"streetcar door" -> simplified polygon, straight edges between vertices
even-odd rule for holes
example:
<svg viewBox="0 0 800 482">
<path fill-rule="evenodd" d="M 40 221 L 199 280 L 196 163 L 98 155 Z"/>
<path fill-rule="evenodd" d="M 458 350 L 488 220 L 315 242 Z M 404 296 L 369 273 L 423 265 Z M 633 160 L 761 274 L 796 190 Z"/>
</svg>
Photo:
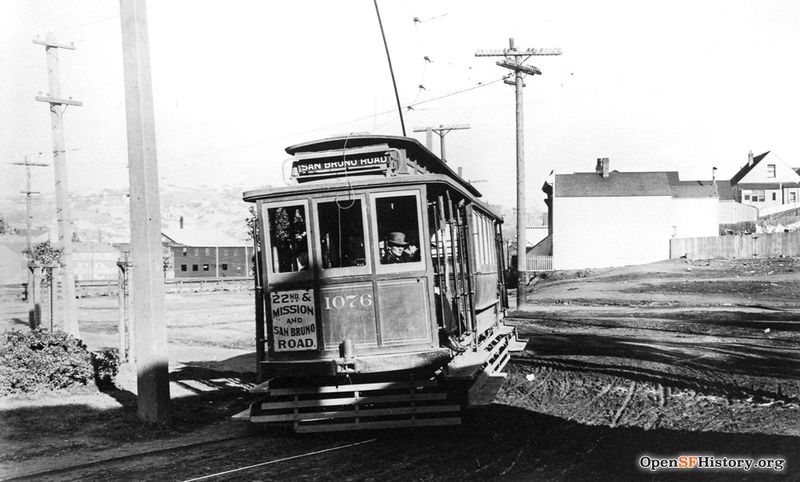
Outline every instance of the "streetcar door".
<svg viewBox="0 0 800 482">
<path fill-rule="evenodd" d="M 315 264 L 314 258 L 311 254 L 309 211 L 308 201 L 303 200 L 266 203 L 262 208 L 262 224 L 264 228 L 264 283 L 268 288 L 266 295 L 267 312 L 268 346 L 270 354 L 316 351 L 320 345 L 319 332 L 316 314 L 317 306 L 313 283 Z"/>
</svg>

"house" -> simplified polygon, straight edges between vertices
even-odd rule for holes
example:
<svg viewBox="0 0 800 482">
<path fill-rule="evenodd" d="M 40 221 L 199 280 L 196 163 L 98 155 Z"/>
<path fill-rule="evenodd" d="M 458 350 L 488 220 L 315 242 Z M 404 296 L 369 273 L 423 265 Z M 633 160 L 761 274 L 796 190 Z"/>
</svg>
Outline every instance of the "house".
<svg viewBox="0 0 800 482">
<path fill-rule="evenodd" d="M 652 262 L 670 258 L 670 239 L 676 237 L 718 236 L 720 215 L 718 186 L 715 181 L 681 181 L 677 172 L 671 171 L 647 172 L 625 172 L 611 171 L 609 158 L 597 159 L 596 171 L 567 174 L 558 174 L 543 186 L 549 211 L 552 248 L 552 267 L 556 270 L 619 266 Z"/>
<path fill-rule="evenodd" d="M 800 207 L 800 169 L 790 167 L 768 151 L 755 157 L 751 151 L 748 155 L 748 161 L 730 180 L 735 200 L 741 204 L 754 206 L 759 209 L 759 216 L 779 211 L 783 208 L 790 209 Z"/>
<path fill-rule="evenodd" d="M 757 206 L 742 204 L 736 201 L 736 197 L 730 181 L 726 180 L 720 180 L 715 182 L 717 183 L 717 190 L 719 198 L 719 222 L 721 226 L 726 225 L 731 225 L 744 222 L 755 223 L 758 219 L 759 212 Z"/>
<path fill-rule="evenodd" d="M 249 244 L 222 233 L 206 229 L 179 228 L 162 231 L 162 241 L 164 245 L 170 252 L 175 278 L 218 277 L 244 277 L 249 276 L 252 262 L 253 248 Z"/>
</svg>

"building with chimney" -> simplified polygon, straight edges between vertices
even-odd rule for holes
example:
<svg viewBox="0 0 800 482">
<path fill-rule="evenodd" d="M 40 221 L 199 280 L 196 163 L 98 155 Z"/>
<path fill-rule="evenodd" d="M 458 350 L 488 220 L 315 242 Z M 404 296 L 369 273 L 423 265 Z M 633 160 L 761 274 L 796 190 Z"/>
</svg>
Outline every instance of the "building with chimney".
<svg viewBox="0 0 800 482">
<path fill-rule="evenodd" d="M 676 171 L 636 172 L 622 172 L 611 170 L 609 158 L 600 158 L 597 162 L 594 172 L 581 172 L 570 174 L 557 174 L 543 185 L 549 212 L 553 270 L 609 267 L 648 263 L 670 258 L 670 239 L 677 237 L 718 236 L 721 212 L 720 187 L 715 178 L 710 181 L 682 181 Z"/>
<path fill-rule="evenodd" d="M 748 162 L 729 180 L 735 200 L 741 204 L 753 206 L 759 209 L 759 214 L 764 215 L 786 209 L 800 208 L 800 168 L 792 168 L 769 151 L 755 157 L 751 151 L 748 155 Z"/>
</svg>

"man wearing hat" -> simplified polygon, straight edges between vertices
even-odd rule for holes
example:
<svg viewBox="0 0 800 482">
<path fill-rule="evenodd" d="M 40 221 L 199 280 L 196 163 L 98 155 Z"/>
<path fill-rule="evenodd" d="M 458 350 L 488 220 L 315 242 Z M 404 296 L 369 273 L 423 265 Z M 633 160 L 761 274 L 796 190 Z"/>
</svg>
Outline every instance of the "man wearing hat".
<svg viewBox="0 0 800 482">
<path fill-rule="evenodd" d="M 381 261 L 382 264 L 392 264 L 418 261 L 420 260 L 418 248 L 407 241 L 404 233 L 400 232 L 390 232 L 385 239 L 385 252 Z"/>
</svg>

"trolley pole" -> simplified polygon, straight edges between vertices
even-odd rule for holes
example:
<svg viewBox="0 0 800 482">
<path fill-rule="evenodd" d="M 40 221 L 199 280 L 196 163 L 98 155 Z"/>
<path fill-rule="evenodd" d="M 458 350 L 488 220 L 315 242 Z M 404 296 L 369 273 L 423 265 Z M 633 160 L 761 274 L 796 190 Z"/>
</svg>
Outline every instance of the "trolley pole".
<svg viewBox="0 0 800 482">
<path fill-rule="evenodd" d="M 49 92 L 46 96 L 36 95 L 36 101 L 49 103 L 51 115 L 51 125 L 53 133 L 53 161 L 55 172 L 55 186 L 57 206 L 57 220 L 59 241 L 63 248 L 61 277 L 63 298 L 63 327 L 64 331 L 79 338 L 79 328 L 76 315 L 75 288 L 74 268 L 72 258 L 72 221 L 70 213 L 67 177 L 66 156 L 63 125 L 63 114 L 68 106 L 82 106 L 82 102 L 69 99 L 61 98 L 59 71 L 58 49 L 75 50 L 74 45 L 58 43 L 53 33 L 49 32 L 44 40 L 34 38 L 33 43 L 44 46 L 46 52 L 49 88 Z"/>
<path fill-rule="evenodd" d="M 480 51 L 476 52 L 475 57 L 505 57 L 495 63 L 499 66 L 514 72 L 514 81 L 504 81 L 508 84 L 515 86 L 516 108 L 516 127 L 517 193 L 517 270 L 518 274 L 517 293 L 517 308 L 525 304 L 525 288 L 527 283 L 526 236 L 526 206 L 525 183 L 524 135 L 523 124 L 523 74 L 534 75 L 541 75 L 541 71 L 536 67 L 524 64 L 532 56 L 545 56 L 561 55 L 561 49 L 529 49 L 519 50 L 514 46 L 514 38 L 510 38 L 509 49 Z"/>
<path fill-rule="evenodd" d="M 150 68 L 149 43 L 145 0 L 120 0 L 120 9 L 124 71 L 129 168 L 132 269 L 131 274 L 133 302 L 134 350 L 137 367 L 138 415 L 144 422 L 165 423 L 170 421 L 170 400 L 166 325 L 165 321 L 164 284 L 162 265 L 161 226 L 153 102 Z"/>
<path fill-rule="evenodd" d="M 417 128 L 412 132 L 426 132 L 426 146 L 429 150 L 432 149 L 432 137 L 431 133 L 434 132 L 440 137 L 440 157 L 442 161 L 446 162 L 445 151 L 445 141 L 444 139 L 445 135 L 454 130 L 470 129 L 470 126 L 466 124 L 455 124 L 453 125 L 439 125 L 439 127 L 427 127 Z"/>
</svg>

